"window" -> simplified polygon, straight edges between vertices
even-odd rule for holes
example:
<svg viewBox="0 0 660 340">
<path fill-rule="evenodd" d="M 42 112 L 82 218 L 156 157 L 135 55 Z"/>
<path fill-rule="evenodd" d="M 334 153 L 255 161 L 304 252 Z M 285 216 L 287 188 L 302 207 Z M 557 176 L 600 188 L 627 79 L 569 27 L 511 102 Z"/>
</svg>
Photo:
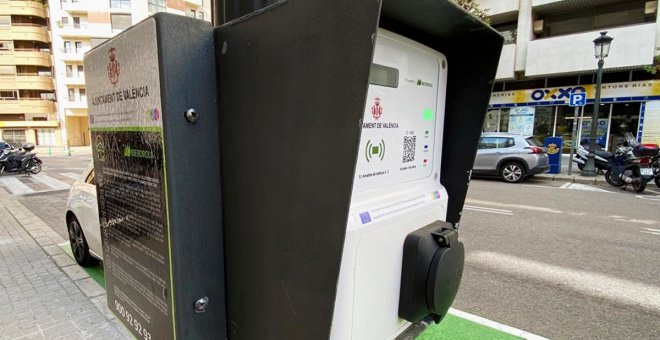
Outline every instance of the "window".
<svg viewBox="0 0 660 340">
<path fill-rule="evenodd" d="M 93 168 L 92 170 L 86 178 L 84 182 L 92 185 L 95 185 L 95 171 Z"/>
<path fill-rule="evenodd" d="M 84 77 L 84 74 L 83 65 L 77 65 L 77 77 L 81 77 L 80 78 Z"/>
<path fill-rule="evenodd" d="M 16 67 L 13 65 L 0 65 L 0 76 L 5 75 L 16 75 Z"/>
<path fill-rule="evenodd" d="M 151 14 L 159 12 L 164 12 L 166 11 L 165 0 L 148 0 L 148 10 Z"/>
<path fill-rule="evenodd" d="M 399 72 L 397 69 L 376 64 L 372 64 L 371 67 L 369 77 L 369 84 L 377 85 L 382 86 L 396 88 L 398 87 L 398 82 Z"/>
<path fill-rule="evenodd" d="M 70 78 L 71 77 L 73 76 L 73 66 L 71 65 L 66 65 L 66 76 Z"/>
<path fill-rule="evenodd" d="M 68 89 L 68 100 L 71 102 L 75 101 L 75 93 L 74 89 Z"/>
<path fill-rule="evenodd" d="M 79 88 L 80 100 L 82 102 L 86 102 L 86 90 L 85 88 L 81 88 L 80 90 Z"/>
<path fill-rule="evenodd" d="M 69 41 L 64 41 L 64 53 L 71 53 L 71 42 Z"/>
<path fill-rule="evenodd" d="M 129 14 L 111 14 L 111 21 L 112 31 L 115 32 L 121 31 L 131 26 L 132 22 L 131 15 Z"/>
<path fill-rule="evenodd" d="M 0 91 L 0 100 L 16 100 L 17 98 L 17 96 L 16 91 Z"/>
<path fill-rule="evenodd" d="M 55 129 L 37 129 L 37 145 L 46 146 L 53 146 L 57 143 L 55 143 L 56 138 L 55 137 Z"/>
<path fill-rule="evenodd" d="M 83 53 L 82 47 L 83 48 L 82 42 L 75 42 L 75 52 L 78 53 Z"/>
<path fill-rule="evenodd" d="M 479 149 L 487 149 L 504 148 L 513 147 L 515 144 L 514 139 L 510 137 L 481 137 L 479 144 Z"/>
<path fill-rule="evenodd" d="M 62 25 L 68 25 L 69 23 L 69 18 L 67 17 L 62 17 L 61 20 Z"/>
<path fill-rule="evenodd" d="M 74 28 L 80 28 L 80 17 L 73 17 L 73 24 Z"/>
<path fill-rule="evenodd" d="M 0 51 L 9 51 L 13 50 L 13 45 L 12 41 L 0 41 Z"/>
<path fill-rule="evenodd" d="M 110 0 L 110 8 L 124 8 L 128 9 L 131 8 L 131 1 L 129 0 Z"/>
</svg>

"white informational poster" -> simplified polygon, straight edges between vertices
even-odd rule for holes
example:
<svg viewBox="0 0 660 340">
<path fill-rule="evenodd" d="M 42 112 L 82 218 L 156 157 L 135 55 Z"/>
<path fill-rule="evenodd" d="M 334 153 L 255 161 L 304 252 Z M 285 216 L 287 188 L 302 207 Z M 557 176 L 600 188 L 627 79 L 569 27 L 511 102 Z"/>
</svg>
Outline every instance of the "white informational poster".
<svg viewBox="0 0 660 340">
<path fill-rule="evenodd" d="M 510 112 L 509 121 L 508 132 L 513 133 L 519 133 L 524 135 L 529 136 L 533 135 L 534 121 L 535 111 L 535 107 L 526 106 L 524 107 L 518 107 L 512 108 Z"/>
<path fill-rule="evenodd" d="M 645 108 L 643 123 L 640 127 L 642 134 L 642 143 L 647 143 L 660 145 L 660 101 L 650 101 L 646 103 Z"/>
</svg>

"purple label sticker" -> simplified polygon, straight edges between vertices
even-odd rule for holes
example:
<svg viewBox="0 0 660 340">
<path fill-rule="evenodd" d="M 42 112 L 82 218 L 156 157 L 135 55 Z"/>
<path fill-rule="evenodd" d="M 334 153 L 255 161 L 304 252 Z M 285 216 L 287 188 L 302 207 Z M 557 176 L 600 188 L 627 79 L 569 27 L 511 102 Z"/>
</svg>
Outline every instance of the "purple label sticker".
<svg viewBox="0 0 660 340">
<path fill-rule="evenodd" d="M 359 214 L 362 224 L 365 224 L 371 222 L 372 220 L 370 216 L 369 212 L 363 212 Z"/>
</svg>

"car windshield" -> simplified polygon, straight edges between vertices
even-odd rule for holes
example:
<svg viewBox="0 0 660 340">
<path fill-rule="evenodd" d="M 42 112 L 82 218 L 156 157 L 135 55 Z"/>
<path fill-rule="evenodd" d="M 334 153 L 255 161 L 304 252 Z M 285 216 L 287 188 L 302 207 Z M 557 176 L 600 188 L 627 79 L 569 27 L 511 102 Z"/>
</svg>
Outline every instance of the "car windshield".
<svg viewBox="0 0 660 340">
<path fill-rule="evenodd" d="M 525 139 L 530 146 L 532 146 L 543 147 L 544 145 L 539 141 L 533 137 L 527 137 Z"/>
</svg>

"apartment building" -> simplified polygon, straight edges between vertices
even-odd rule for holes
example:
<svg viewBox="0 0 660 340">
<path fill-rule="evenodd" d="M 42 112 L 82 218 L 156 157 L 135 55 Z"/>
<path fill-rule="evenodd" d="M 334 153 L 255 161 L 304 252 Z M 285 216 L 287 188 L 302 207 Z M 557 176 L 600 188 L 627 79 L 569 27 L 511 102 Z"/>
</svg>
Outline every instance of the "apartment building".
<svg viewBox="0 0 660 340">
<path fill-rule="evenodd" d="M 157 12 L 164 12 L 185 15 L 210 22 L 212 17 L 210 0 L 50 0 L 48 9 L 52 38 L 53 65 L 57 98 L 57 115 L 60 125 L 61 146 L 81 146 L 90 145 L 89 126 L 83 62 L 84 53 L 94 47 L 134 24 Z"/>
<path fill-rule="evenodd" d="M 597 129 L 598 143 L 611 150 L 625 133 L 632 132 L 640 142 L 660 144 L 660 78 L 644 70 L 644 66 L 652 64 L 660 46 L 660 23 L 657 18 L 657 1 L 629 0 L 477 0 L 483 10 L 488 8 L 492 26 L 503 34 L 506 41 L 503 49 L 494 87 L 484 125 L 484 131 L 501 131 L 518 132 L 533 135 L 541 140 L 547 136 L 563 136 L 567 152 L 575 129 L 578 141 L 588 137 L 590 131 L 596 85 L 597 60 L 594 55 L 594 41 L 603 30 L 613 39 L 609 55 L 604 61 L 599 118 Z M 576 92 L 587 92 L 588 104 L 578 110 L 578 119 L 574 118 L 575 108 L 569 106 L 568 96 Z"/>
<path fill-rule="evenodd" d="M 0 138 L 12 144 L 19 146 L 26 142 L 47 145 L 55 145 L 62 143 L 57 134 L 59 123 L 55 108 L 54 84 L 52 72 L 51 43 L 48 27 L 46 6 L 43 1 L 25 0 L 0 0 Z"/>
</svg>

